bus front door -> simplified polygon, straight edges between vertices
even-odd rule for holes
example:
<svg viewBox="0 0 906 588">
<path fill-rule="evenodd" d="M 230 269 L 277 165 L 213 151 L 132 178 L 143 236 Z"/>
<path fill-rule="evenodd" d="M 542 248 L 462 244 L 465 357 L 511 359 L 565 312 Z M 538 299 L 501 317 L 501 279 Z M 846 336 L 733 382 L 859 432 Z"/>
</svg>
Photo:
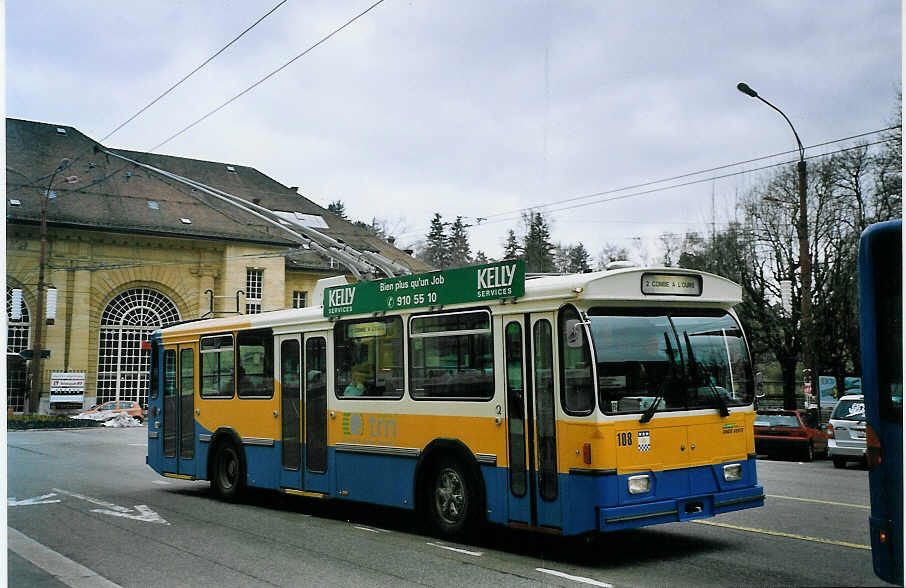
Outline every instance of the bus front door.
<svg viewBox="0 0 906 588">
<path fill-rule="evenodd" d="M 281 426 L 281 488 L 302 490 L 301 444 L 302 438 L 302 379 L 301 344 L 299 335 L 278 336 L 277 345 L 280 354 L 277 363 L 279 367 L 278 379 L 279 383 Z"/>
<path fill-rule="evenodd" d="M 526 435 L 527 424 L 531 430 L 533 419 L 526 403 L 531 399 L 526 396 L 525 357 L 525 344 L 521 316 L 513 319 L 504 319 L 504 350 L 506 377 L 506 416 L 508 459 L 508 522 L 527 525 L 532 523 L 532 493 L 529 488 L 529 478 L 533 475 L 534 467 L 528 466 L 534 461 L 528 457 L 533 455 L 531 448 L 533 435 Z"/>
<path fill-rule="evenodd" d="M 555 382 L 556 381 L 553 331 L 554 317 L 553 313 L 532 313 L 529 320 L 530 326 L 531 355 L 528 362 L 534 410 L 535 477 L 533 502 L 537 503 L 537 525 L 559 529 L 562 525 L 561 506 L 559 486 L 557 456 Z"/>
<path fill-rule="evenodd" d="M 163 471 L 183 476 L 196 477 L 195 450 L 195 441 L 197 437 L 195 427 L 194 401 L 195 391 L 198 383 L 195 362 L 198 347 L 194 344 L 182 344 L 174 348 L 164 350 L 164 371 L 162 419 L 163 449 Z"/>
</svg>

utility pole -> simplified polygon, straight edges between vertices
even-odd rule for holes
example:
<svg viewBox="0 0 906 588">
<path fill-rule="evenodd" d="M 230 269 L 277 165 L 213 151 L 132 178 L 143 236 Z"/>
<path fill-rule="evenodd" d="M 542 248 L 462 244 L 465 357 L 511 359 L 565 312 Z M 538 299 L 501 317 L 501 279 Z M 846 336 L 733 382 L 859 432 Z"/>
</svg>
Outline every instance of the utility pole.
<svg viewBox="0 0 906 588">
<path fill-rule="evenodd" d="M 54 180 L 58 173 L 70 167 L 71 163 L 69 159 L 64 158 L 56 168 L 51 176 L 47 189 L 43 193 L 41 203 L 41 216 L 40 233 L 41 237 L 37 294 L 34 335 L 32 345 L 33 354 L 31 361 L 31 386 L 27 406 L 27 413 L 34 414 L 38 412 L 42 380 L 42 363 L 41 351 L 43 347 L 43 328 L 46 320 L 45 315 L 45 275 L 47 240 L 47 209 Z"/>
<path fill-rule="evenodd" d="M 801 291 L 801 318 L 800 325 L 803 371 L 804 380 L 810 385 L 812 393 L 816 395 L 819 418 L 821 413 L 820 394 L 817 384 L 817 372 L 815 368 L 813 350 L 811 280 L 812 267 L 808 239 L 808 224 L 806 188 L 807 172 L 803 145 L 790 119 L 778 108 L 763 98 L 745 83 L 738 83 L 737 89 L 748 96 L 759 99 L 780 114 L 790 126 L 796 140 L 799 152 L 798 173 L 799 216 L 796 228 L 799 245 Z M 785 409 L 797 409 L 795 394 L 785 395 L 784 404 Z"/>
</svg>

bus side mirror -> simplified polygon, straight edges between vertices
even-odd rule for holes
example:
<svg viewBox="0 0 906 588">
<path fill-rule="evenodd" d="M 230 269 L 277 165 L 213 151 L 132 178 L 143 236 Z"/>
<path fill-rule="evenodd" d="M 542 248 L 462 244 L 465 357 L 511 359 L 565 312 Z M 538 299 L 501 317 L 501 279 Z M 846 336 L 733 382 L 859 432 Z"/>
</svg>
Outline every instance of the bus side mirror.
<svg viewBox="0 0 906 588">
<path fill-rule="evenodd" d="M 755 394 L 756 398 L 762 398 L 766 395 L 763 388 L 764 376 L 762 372 L 757 372 L 755 375 Z"/>
</svg>

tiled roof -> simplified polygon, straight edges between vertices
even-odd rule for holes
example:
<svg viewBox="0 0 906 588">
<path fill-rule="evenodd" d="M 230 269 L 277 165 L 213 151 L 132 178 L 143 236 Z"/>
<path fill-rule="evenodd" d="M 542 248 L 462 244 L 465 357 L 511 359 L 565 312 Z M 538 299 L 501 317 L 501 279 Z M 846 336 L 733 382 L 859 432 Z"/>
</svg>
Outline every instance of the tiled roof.
<svg viewBox="0 0 906 588">
<path fill-rule="evenodd" d="M 99 144 L 73 127 L 7 118 L 7 222 L 18 223 L 40 222 L 41 197 L 54 170 L 63 158 L 71 159 L 72 165 L 55 176 L 53 190 L 57 195 L 48 205 L 48 224 L 100 230 L 292 246 L 294 242 L 284 231 L 214 197 L 153 172 L 98 151 Z M 296 212 L 321 217 L 328 226 L 320 231 L 357 249 L 377 252 L 418 272 L 430 269 L 422 263 L 365 230 L 341 219 L 289 188 L 253 168 L 239 165 L 105 148 L 112 152 L 232 194 L 275 211 Z M 329 269 L 329 261 L 308 250 L 300 249 L 287 259 L 290 266 Z M 9 205 L 11 200 L 19 200 L 20 206 Z M 180 219 L 190 219 L 189 225 Z"/>
</svg>

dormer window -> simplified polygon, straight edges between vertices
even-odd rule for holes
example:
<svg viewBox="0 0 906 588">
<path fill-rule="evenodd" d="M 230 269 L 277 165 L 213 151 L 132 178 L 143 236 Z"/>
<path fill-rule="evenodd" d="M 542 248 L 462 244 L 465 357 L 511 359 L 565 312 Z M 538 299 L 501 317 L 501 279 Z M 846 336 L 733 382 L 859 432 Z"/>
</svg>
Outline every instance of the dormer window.
<svg viewBox="0 0 906 588">
<path fill-rule="evenodd" d="M 159 210 L 160 208 L 159 204 L 157 201 L 149 200 L 147 203 L 148 207 L 153 210 Z"/>
<path fill-rule="evenodd" d="M 233 166 L 228 165 L 226 168 L 227 172 L 232 173 L 237 173 L 235 167 Z"/>
<path fill-rule="evenodd" d="M 11 207 L 21 207 L 21 201 L 17 199 L 10 199 L 8 202 Z"/>
<path fill-rule="evenodd" d="M 56 133 L 59 135 L 67 135 L 67 131 L 66 128 L 61 127 L 57 127 L 56 129 Z"/>
<path fill-rule="evenodd" d="M 180 222 L 187 225 L 192 224 L 192 220 L 190 218 L 182 217 L 181 219 L 180 217 Z"/>
</svg>

